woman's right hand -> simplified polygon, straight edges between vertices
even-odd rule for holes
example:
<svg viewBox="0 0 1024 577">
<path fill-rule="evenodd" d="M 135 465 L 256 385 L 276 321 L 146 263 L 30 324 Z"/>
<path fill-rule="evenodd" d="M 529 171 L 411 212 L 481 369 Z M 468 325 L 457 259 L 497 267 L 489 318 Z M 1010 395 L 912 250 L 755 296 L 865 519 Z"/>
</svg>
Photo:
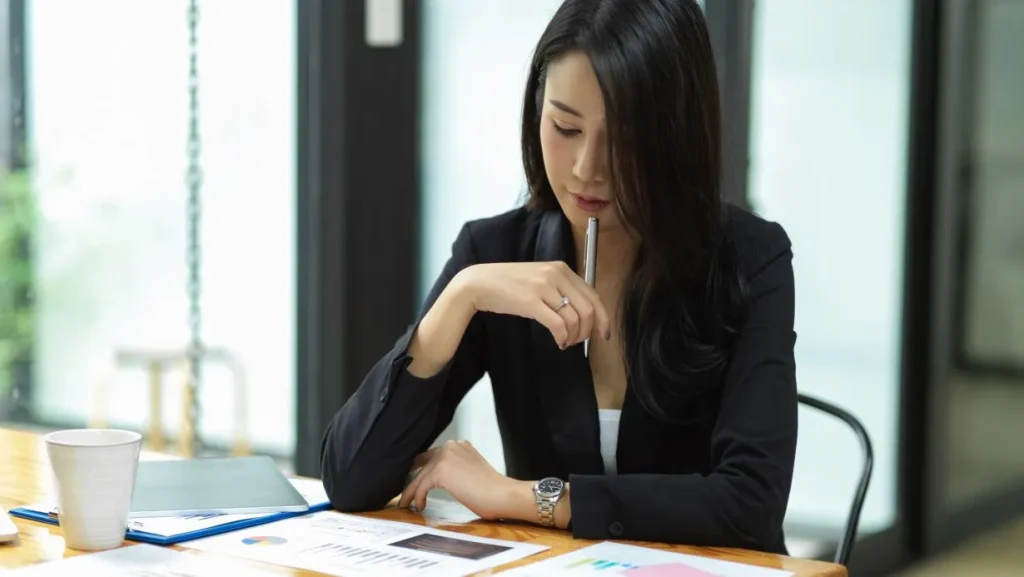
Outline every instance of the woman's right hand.
<svg viewBox="0 0 1024 577">
<path fill-rule="evenodd" d="M 473 265 L 460 273 L 472 299 L 474 310 L 519 316 L 536 320 L 550 331 L 558 345 L 563 349 L 582 342 L 592 334 L 598 338 L 610 339 L 611 326 L 609 314 L 595 291 L 563 261 L 548 262 L 494 263 Z M 559 308 L 564 296 L 568 299 L 568 304 Z"/>
</svg>

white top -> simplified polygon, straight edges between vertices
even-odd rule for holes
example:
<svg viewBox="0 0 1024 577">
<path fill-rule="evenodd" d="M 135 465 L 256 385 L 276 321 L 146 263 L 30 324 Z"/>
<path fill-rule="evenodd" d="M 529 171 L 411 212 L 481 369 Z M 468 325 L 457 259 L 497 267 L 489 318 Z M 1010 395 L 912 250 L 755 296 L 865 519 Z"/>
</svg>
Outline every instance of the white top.
<svg viewBox="0 0 1024 577">
<path fill-rule="evenodd" d="M 599 409 L 600 440 L 601 452 L 604 463 L 605 474 L 617 474 L 617 469 L 616 454 L 620 416 L 621 410 L 603 409 Z"/>
</svg>

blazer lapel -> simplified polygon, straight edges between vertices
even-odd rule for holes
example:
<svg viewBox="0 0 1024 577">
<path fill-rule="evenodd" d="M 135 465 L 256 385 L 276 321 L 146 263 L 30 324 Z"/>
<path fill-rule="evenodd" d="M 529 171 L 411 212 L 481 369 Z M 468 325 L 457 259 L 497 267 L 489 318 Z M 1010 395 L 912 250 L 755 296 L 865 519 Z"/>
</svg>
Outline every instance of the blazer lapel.
<svg viewBox="0 0 1024 577">
<path fill-rule="evenodd" d="M 563 351 L 558 347 L 549 331 L 540 323 L 530 321 L 531 347 L 535 361 L 533 369 L 536 376 L 536 390 L 557 451 L 562 461 L 561 475 L 567 479 L 568 474 L 603 474 L 603 463 L 601 458 L 597 406 L 589 364 L 583 353 L 582 344 Z M 575 271 L 575 254 L 571 230 L 561 211 L 549 211 L 543 214 L 539 227 L 533 257 L 534 262 L 564 261 Z"/>
</svg>

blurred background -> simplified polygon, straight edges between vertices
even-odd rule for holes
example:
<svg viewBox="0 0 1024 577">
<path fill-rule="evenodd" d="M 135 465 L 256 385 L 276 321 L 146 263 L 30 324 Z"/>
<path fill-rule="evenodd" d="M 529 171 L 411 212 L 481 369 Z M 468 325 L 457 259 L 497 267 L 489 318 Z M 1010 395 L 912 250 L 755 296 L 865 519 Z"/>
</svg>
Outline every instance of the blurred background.
<svg viewBox="0 0 1024 577">
<path fill-rule="evenodd" d="M 463 222 L 514 208 L 525 191 L 519 149 L 520 110 L 531 51 L 559 0 L 201 0 L 198 18 L 188 18 L 186 2 L 0 0 L 0 426 L 45 429 L 106 424 L 143 431 L 150 448 L 193 454 L 266 453 L 300 474 L 318 475 L 319 440 L 328 420 L 413 318 Z M 801 390 L 846 408 L 864 423 L 875 447 L 875 467 L 851 567 L 854 575 L 1019 575 L 1024 533 L 1024 226 L 1024 0 L 704 0 L 715 45 L 725 108 L 728 198 L 784 225 L 793 241 L 797 285 L 798 379 Z M 798 467 L 786 523 L 794 554 L 831 559 L 861 467 L 857 440 L 841 423 L 802 411 Z M 467 397 L 444 436 L 470 439 L 500 471 L 505 467 L 487 379 Z M 191 359 L 198 358 L 198 380 L 188 378 Z"/>
</svg>

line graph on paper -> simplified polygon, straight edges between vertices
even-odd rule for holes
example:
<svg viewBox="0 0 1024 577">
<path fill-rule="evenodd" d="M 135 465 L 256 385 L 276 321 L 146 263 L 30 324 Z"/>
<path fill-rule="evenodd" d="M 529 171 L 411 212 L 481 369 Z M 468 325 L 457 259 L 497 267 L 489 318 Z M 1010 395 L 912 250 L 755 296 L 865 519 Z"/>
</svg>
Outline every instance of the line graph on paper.
<svg viewBox="0 0 1024 577">
<path fill-rule="evenodd" d="M 330 534 L 333 540 L 355 540 L 368 543 L 386 541 L 408 533 L 417 528 L 398 524 L 390 525 L 372 521 L 366 521 L 353 516 L 340 515 L 314 517 L 311 521 L 312 526 L 316 531 Z"/>
</svg>

